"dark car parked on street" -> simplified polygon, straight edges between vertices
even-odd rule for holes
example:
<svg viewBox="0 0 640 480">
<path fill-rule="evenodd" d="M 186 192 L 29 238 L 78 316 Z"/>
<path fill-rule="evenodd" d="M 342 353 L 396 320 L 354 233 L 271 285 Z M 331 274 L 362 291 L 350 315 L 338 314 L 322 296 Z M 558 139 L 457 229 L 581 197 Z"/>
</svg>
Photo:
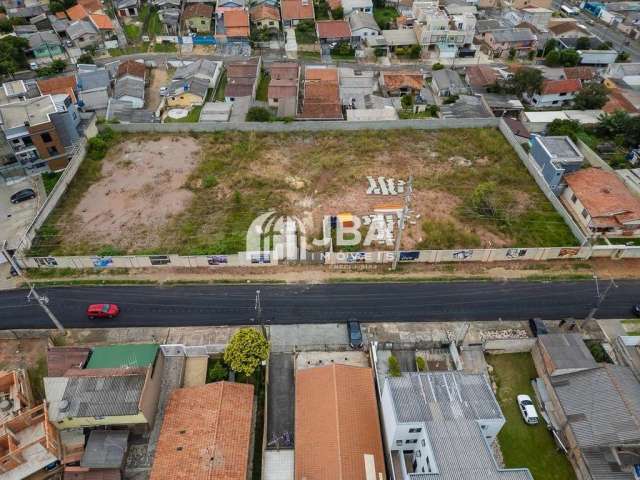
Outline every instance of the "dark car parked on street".
<svg viewBox="0 0 640 480">
<path fill-rule="evenodd" d="M 363 346 L 363 339 L 361 330 L 359 322 L 354 319 L 350 319 L 347 323 L 350 347 L 354 349 L 361 349 Z"/>
<path fill-rule="evenodd" d="M 36 197 L 36 193 L 32 188 L 28 188 L 19 191 L 13 194 L 10 198 L 11 204 L 16 204 Z"/>
<path fill-rule="evenodd" d="M 538 337 L 537 336 L 550 333 L 542 319 L 538 318 L 531 318 L 529 321 L 529 325 L 534 336 Z"/>
</svg>

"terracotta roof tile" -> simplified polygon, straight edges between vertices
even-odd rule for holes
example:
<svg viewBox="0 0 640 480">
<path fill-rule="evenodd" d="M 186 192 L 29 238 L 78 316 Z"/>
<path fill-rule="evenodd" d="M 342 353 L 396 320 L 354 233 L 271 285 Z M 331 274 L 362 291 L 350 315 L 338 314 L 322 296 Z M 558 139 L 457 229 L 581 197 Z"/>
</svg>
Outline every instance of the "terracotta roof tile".
<svg viewBox="0 0 640 480">
<path fill-rule="evenodd" d="M 72 368 L 82 367 L 86 361 L 91 349 L 87 347 L 50 347 L 47 351 L 48 376 L 53 377 L 63 376 L 66 371 Z"/>
<path fill-rule="evenodd" d="M 88 11 L 81 5 L 74 5 L 74 6 L 66 10 L 67 17 L 73 21 L 77 20 L 81 20 L 85 18 L 89 15 L 89 11 Z"/>
<path fill-rule="evenodd" d="M 553 34 L 558 35 L 569 32 L 576 31 L 587 33 L 585 30 L 578 26 L 577 22 L 567 21 L 569 22 L 564 22 L 554 25 L 550 26 L 549 29 Z"/>
<path fill-rule="evenodd" d="M 592 218 L 593 223 L 598 226 L 610 226 L 615 225 L 620 226 L 625 222 L 633 220 L 640 221 L 640 199 L 632 194 L 627 188 L 624 183 L 615 173 L 593 168 L 587 168 L 564 176 L 566 182 Z"/>
<path fill-rule="evenodd" d="M 76 100 L 75 92 L 76 86 L 76 78 L 73 76 L 64 76 L 38 80 L 37 84 L 40 91 L 43 95 L 52 94 L 68 94 L 72 99 L 75 104 Z"/>
<path fill-rule="evenodd" d="M 225 382 L 217 382 L 200 386 L 177 389 L 172 393 L 167 405 L 151 473 L 150 480 L 246 480 L 248 467 L 249 448 L 252 424 L 253 400 L 253 385 Z"/>
<path fill-rule="evenodd" d="M 466 68 L 466 75 L 468 76 L 470 84 L 475 87 L 485 87 L 493 84 L 497 81 L 498 77 L 496 71 L 492 68 L 486 65 L 474 65 Z"/>
<path fill-rule="evenodd" d="M 352 480 L 365 478 L 365 467 L 364 454 L 373 455 L 376 472 L 375 478 L 386 478 L 382 447 L 382 443 L 372 370 L 367 368 L 333 364 L 328 366 L 307 369 L 296 372 L 295 399 L 295 479 L 332 480 Z"/>
<path fill-rule="evenodd" d="M 318 37 L 326 39 L 349 38 L 351 37 L 351 29 L 349 23 L 344 20 L 328 20 L 324 21 L 317 21 L 316 24 Z"/>
<path fill-rule="evenodd" d="M 627 98 L 622 90 L 616 88 L 610 91 L 609 96 L 608 102 L 603 106 L 602 110 L 607 113 L 612 113 L 617 110 L 621 110 L 630 113 L 638 113 L 638 110 L 631 101 Z"/>
<path fill-rule="evenodd" d="M 542 94 L 551 94 L 568 93 L 580 91 L 582 86 L 580 79 L 567 79 L 563 80 L 544 80 L 542 88 Z"/>
<path fill-rule="evenodd" d="M 101 14 L 90 14 L 89 18 L 96 28 L 100 30 L 113 30 L 113 24 L 111 20 L 107 15 Z"/>
<path fill-rule="evenodd" d="M 307 67 L 305 71 L 304 94 L 304 98 L 302 112 L 298 117 L 309 119 L 343 119 L 339 93 L 338 72 L 336 68 L 311 68 Z"/>
<path fill-rule="evenodd" d="M 305 80 L 318 80 L 325 81 L 338 82 L 338 70 L 334 68 L 305 68 Z"/>
<path fill-rule="evenodd" d="M 249 14 L 243 9 L 230 9 L 225 11 L 224 16 L 224 21 L 225 35 L 232 37 L 249 37 Z"/>
<path fill-rule="evenodd" d="M 183 16 L 185 19 L 193 17 L 200 17 L 211 18 L 215 9 L 211 5 L 201 4 L 196 3 L 194 4 L 188 4 L 184 9 Z"/>
<path fill-rule="evenodd" d="M 298 89 L 298 80 L 299 66 L 295 63 L 276 63 L 271 65 L 269 73 L 270 73 L 270 80 L 268 90 L 268 98 L 279 98 L 296 97 Z"/>
<path fill-rule="evenodd" d="M 129 75 L 144 79 L 146 71 L 145 64 L 132 60 L 128 60 L 119 64 L 117 72 L 117 77 L 119 78 L 126 75 Z"/>
<path fill-rule="evenodd" d="M 266 3 L 264 3 L 253 7 L 250 11 L 250 17 L 253 22 L 257 22 L 263 20 L 280 20 L 280 13 L 278 8 Z"/>
<path fill-rule="evenodd" d="M 578 79 L 582 81 L 588 81 L 593 80 L 594 76 L 595 76 L 594 71 L 591 67 L 582 66 L 580 67 L 565 67 L 564 72 L 567 79 Z"/>
<path fill-rule="evenodd" d="M 281 11 L 283 20 L 290 20 L 315 19 L 313 3 L 311 0 L 281 0 Z"/>
<path fill-rule="evenodd" d="M 88 11 L 92 13 L 95 12 L 102 11 L 103 7 L 102 1 L 98 0 L 78 0 L 77 4 L 82 6 Z"/>
<path fill-rule="evenodd" d="M 416 90 L 420 90 L 424 84 L 424 80 L 422 74 L 413 72 L 406 72 L 398 71 L 396 72 L 383 72 L 383 80 L 385 88 L 390 91 L 395 91 L 401 88 L 406 87 Z"/>
</svg>

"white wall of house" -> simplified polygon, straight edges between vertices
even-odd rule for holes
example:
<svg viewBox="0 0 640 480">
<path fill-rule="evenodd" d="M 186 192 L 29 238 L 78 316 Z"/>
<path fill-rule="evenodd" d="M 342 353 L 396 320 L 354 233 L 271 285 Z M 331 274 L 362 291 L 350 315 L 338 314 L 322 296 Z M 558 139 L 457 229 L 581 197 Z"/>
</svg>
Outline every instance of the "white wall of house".
<svg viewBox="0 0 640 480">
<path fill-rule="evenodd" d="M 525 98 L 528 102 L 537 107 L 547 107 L 560 106 L 566 104 L 570 102 L 574 99 L 577 92 L 565 92 L 557 94 L 541 94 L 537 93 L 530 97 L 525 94 Z"/>
<path fill-rule="evenodd" d="M 356 30 L 352 30 L 352 36 L 360 38 L 362 40 L 366 40 L 367 38 L 371 38 L 379 36 L 379 32 L 375 30 L 370 28 L 361 28 Z"/>
<path fill-rule="evenodd" d="M 131 102 L 133 108 L 138 109 L 143 108 L 144 104 L 144 100 L 140 98 L 132 96 L 124 95 L 126 96 L 119 97 L 118 100 L 124 101 Z"/>
<path fill-rule="evenodd" d="M 373 4 L 371 0 L 342 0 L 343 14 L 344 13 L 345 17 L 354 11 L 359 11 L 365 13 L 373 13 Z"/>
</svg>

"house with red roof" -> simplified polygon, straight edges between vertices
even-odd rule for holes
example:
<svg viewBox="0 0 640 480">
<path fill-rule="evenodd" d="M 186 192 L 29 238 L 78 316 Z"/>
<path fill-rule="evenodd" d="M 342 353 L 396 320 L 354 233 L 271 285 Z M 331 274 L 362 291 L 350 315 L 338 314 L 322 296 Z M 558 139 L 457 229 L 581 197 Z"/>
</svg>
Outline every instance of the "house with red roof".
<svg viewBox="0 0 640 480">
<path fill-rule="evenodd" d="M 352 39 L 353 39 L 350 25 L 348 21 L 344 20 L 325 20 L 316 22 L 316 33 L 321 45 L 329 45 L 337 43 L 352 43 Z"/>
<path fill-rule="evenodd" d="M 307 20 L 315 20 L 315 16 L 313 2 L 312 0 L 282 0 L 280 5 L 282 22 L 285 27 L 297 25 L 300 21 Z"/>
<path fill-rule="evenodd" d="M 533 106 L 538 108 L 559 107 L 566 105 L 572 102 L 576 95 L 582 88 L 582 84 L 581 80 L 577 78 L 572 79 L 552 80 L 545 80 L 540 91 L 530 96 L 526 94 L 524 96 L 525 100 Z"/>
</svg>

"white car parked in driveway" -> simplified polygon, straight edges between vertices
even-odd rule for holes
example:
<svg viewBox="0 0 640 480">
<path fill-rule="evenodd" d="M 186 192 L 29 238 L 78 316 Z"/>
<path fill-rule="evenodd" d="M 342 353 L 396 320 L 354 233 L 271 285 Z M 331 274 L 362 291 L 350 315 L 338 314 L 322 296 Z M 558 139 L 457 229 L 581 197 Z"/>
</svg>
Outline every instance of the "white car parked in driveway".
<svg viewBox="0 0 640 480">
<path fill-rule="evenodd" d="M 539 417 L 531 398 L 527 395 L 522 394 L 517 396 L 517 402 L 522 416 L 525 422 L 532 425 L 538 424 L 539 420 Z"/>
</svg>

